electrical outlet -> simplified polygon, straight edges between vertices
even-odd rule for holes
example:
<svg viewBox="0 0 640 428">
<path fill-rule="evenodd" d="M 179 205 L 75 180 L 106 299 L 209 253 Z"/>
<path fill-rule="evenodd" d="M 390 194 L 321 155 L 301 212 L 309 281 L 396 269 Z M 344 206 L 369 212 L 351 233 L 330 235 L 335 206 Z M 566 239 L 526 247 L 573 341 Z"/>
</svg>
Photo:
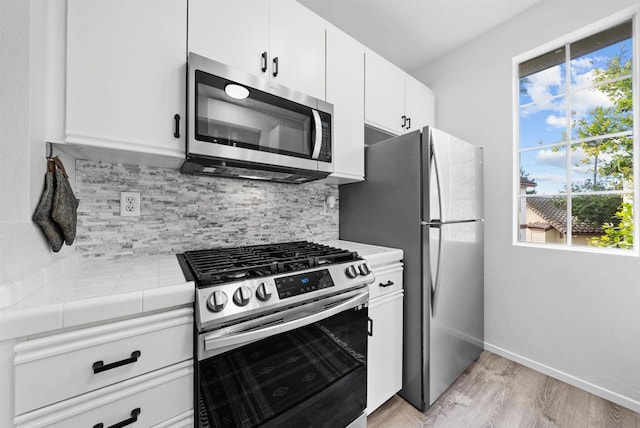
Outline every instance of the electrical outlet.
<svg viewBox="0 0 640 428">
<path fill-rule="evenodd" d="M 120 192 L 120 216 L 140 216 L 140 192 Z"/>
</svg>

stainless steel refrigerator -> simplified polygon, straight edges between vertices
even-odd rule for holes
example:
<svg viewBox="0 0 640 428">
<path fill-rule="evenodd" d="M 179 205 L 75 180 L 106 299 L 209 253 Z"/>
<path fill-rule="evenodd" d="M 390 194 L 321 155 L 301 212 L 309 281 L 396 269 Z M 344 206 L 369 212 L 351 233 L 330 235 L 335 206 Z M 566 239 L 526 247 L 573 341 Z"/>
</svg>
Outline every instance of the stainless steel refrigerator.
<svg viewBox="0 0 640 428">
<path fill-rule="evenodd" d="M 483 149 L 433 128 L 429 127 L 368 146 L 365 150 L 365 182 L 340 186 L 340 239 L 404 249 L 404 288 L 403 385 L 400 395 L 418 409 L 423 410 L 432 404 L 482 352 L 484 340 L 483 225 Z"/>
</svg>

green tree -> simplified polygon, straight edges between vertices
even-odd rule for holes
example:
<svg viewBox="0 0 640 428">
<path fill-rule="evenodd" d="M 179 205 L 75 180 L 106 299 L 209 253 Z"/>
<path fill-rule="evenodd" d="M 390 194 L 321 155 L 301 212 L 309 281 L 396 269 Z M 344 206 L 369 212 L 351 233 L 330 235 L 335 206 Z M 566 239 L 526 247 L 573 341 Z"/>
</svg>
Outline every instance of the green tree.
<svg viewBox="0 0 640 428">
<path fill-rule="evenodd" d="M 602 83 L 597 89 L 607 95 L 612 105 L 608 107 L 599 106 L 590 111 L 590 119 L 582 118 L 573 123 L 577 138 L 586 138 L 633 130 L 633 112 L 632 79 L 623 77 L 632 74 L 632 62 L 626 51 L 622 50 L 608 62 L 606 69 L 595 69 L 593 83 Z M 584 183 L 581 190 L 590 190 L 595 191 L 628 188 L 633 184 L 633 136 L 622 136 L 584 142 L 579 145 L 586 155 L 583 163 L 592 165 L 593 179 Z M 604 235 L 589 240 L 589 245 L 623 248 L 631 248 L 633 244 L 633 206 L 618 195 L 607 195 L 575 198 L 572 204 L 574 214 L 603 226 Z"/>
<path fill-rule="evenodd" d="M 603 225 L 604 235 L 588 239 L 588 244 L 594 246 L 620 248 L 629 249 L 633 249 L 633 205 L 630 203 L 622 203 L 616 213 L 618 220 L 616 224 L 612 222 L 605 222 Z"/>
<path fill-rule="evenodd" d="M 617 216 L 618 211 L 622 202 L 622 196 L 613 194 L 615 195 L 575 196 L 571 202 L 571 210 L 573 215 L 582 220 L 595 226 L 601 226 L 606 223 L 617 226 L 620 220 Z M 571 186 L 572 193 L 579 195 L 579 191 L 593 191 L 606 190 L 602 185 L 594 184 L 589 179 L 580 185 L 575 184 Z"/>
</svg>

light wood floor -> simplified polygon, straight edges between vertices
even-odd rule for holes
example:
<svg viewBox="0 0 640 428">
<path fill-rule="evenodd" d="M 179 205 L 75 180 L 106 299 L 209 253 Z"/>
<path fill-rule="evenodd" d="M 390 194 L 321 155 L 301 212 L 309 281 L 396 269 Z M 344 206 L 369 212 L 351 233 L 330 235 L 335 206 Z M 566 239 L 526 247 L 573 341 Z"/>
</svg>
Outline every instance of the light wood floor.
<svg viewBox="0 0 640 428">
<path fill-rule="evenodd" d="M 607 428 L 611 427 L 640 428 L 640 414 L 632 411 L 516 363 L 486 351 L 424 414 L 396 395 L 368 417 L 368 428 L 399 428 L 430 427 L 463 428 L 549 428 L 553 427 L 584 428 Z"/>
</svg>

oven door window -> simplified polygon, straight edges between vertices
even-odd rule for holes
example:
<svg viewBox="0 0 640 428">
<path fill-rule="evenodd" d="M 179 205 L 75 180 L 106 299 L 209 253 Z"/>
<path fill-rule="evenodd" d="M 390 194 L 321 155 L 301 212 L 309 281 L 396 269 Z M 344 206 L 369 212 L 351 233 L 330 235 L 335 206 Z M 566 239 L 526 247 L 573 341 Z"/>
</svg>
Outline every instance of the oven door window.
<svg viewBox="0 0 640 428">
<path fill-rule="evenodd" d="M 195 102 L 196 126 L 196 140 L 254 150 L 281 154 L 308 159 L 312 158 L 312 112 L 310 108 L 275 96 L 250 87 L 248 98 L 236 99 L 228 95 L 224 88 L 235 83 L 197 70 L 195 74 L 196 80 L 196 98 Z"/>
<path fill-rule="evenodd" d="M 353 308 L 313 324 L 261 340 L 199 362 L 198 370 L 199 384 L 200 427 L 284 427 L 289 426 L 338 427 L 345 426 L 362 414 L 366 406 L 367 308 Z"/>
</svg>

